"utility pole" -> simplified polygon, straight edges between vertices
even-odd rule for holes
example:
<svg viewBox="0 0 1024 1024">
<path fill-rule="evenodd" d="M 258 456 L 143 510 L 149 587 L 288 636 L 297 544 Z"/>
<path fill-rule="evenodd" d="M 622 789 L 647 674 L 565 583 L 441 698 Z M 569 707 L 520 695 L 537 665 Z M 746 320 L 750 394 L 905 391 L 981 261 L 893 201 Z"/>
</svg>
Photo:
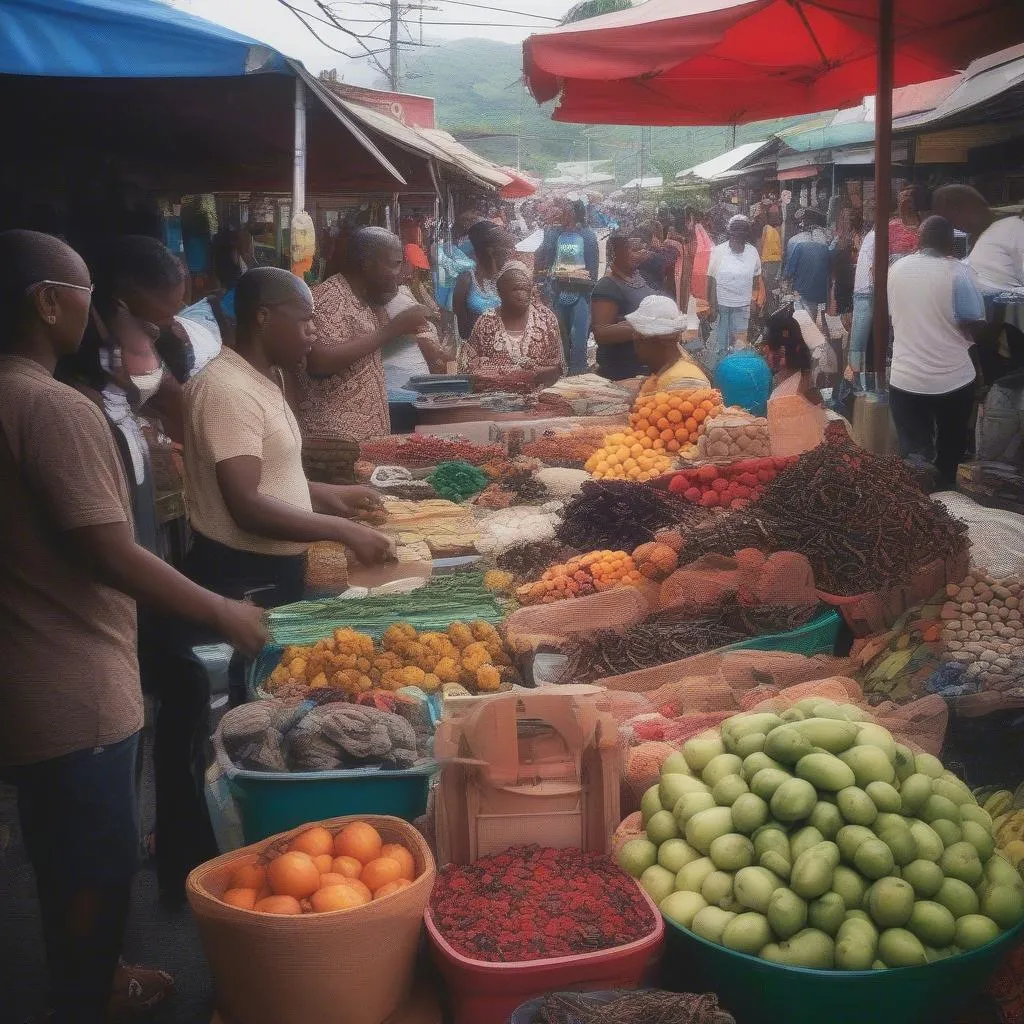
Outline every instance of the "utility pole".
<svg viewBox="0 0 1024 1024">
<path fill-rule="evenodd" d="M 399 33 L 400 13 L 399 0 L 390 0 L 389 52 L 390 53 L 389 68 L 390 88 L 397 93 L 400 83 L 399 60 Z"/>
</svg>

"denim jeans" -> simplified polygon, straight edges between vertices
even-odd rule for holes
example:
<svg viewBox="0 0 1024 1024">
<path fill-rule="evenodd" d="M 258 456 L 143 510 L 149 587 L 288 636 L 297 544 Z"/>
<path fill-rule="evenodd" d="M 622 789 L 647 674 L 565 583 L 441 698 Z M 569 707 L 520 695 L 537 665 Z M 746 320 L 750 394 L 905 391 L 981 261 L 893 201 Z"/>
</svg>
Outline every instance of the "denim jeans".
<svg viewBox="0 0 1024 1024">
<path fill-rule="evenodd" d="M 718 320 L 714 338 L 714 354 L 716 361 L 724 357 L 735 342 L 745 335 L 749 327 L 750 313 L 750 305 L 742 307 L 728 307 L 719 305 L 718 310 Z"/>
<path fill-rule="evenodd" d="M 26 849 L 36 875 L 55 1024 L 106 1024 L 112 981 L 119 958 L 130 899 L 131 883 L 138 863 L 139 836 L 136 764 L 139 736 L 138 732 L 121 741 L 102 747 L 88 748 L 38 763 L 0 769 L 0 777 L 17 787 L 19 819 Z"/>
<path fill-rule="evenodd" d="M 864 372 L 867 346 L 871 336 L 873 312 L 873 294 L 869 292 L 858 292 L 853 295 L 853 305 L 852 324 L 850 337 L 848 363 L 851 369 L 858 373 Z"/>
<path fill-rule="evenodd" d="M 588 295 L 580 295 L 573 304 L 566 305 L 556 299 L 554 307 L 559 323 L 568 374 L 573 375 L 586 373 L 588 368 L 587 359 L 587 348 L 590 331 L 590 301 Z"/>
</svg>

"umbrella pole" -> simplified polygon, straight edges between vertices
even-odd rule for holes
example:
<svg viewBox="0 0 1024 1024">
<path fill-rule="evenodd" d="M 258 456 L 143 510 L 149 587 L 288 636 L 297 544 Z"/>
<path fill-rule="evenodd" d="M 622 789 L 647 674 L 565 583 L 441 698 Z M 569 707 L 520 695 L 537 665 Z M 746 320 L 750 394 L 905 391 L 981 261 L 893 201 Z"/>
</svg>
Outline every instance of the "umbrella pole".
<svg viewBox="0 0 1024 1024">
<path fill-rule="evenodd" d="M 894 70 L 894 0 L 878 0 L 878 25 L 877 82 L 875 105 L 875 233 L 873 325 L 874 367 L 877 382 L 885 381 L 885 375 L 889 328 L 888 319 L 887 286 L 889 251 L 888 226 L 891 204 L 892 101 Z"/>
</svg>

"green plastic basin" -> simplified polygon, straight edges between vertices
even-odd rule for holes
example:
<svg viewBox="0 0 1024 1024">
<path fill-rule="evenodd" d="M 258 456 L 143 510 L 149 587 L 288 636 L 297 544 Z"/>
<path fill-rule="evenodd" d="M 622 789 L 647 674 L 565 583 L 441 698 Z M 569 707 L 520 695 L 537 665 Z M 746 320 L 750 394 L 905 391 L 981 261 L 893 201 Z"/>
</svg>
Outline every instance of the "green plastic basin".
<svg viewBox="0 0 1024 1024">
<path fill-rule="evenodd" d="M 950 1024 L 980 991 L 1021 937 L 1024 921 L 982 948 L 924 966 L 859 972 L 827 971 L 792 967 L 776 964 L 711 943 L 665 918 L 666 949 L 662 964 L 662 987 L 675 991 L 714 991 L 722 1004 L 744 1024 Z"/>
</svg>

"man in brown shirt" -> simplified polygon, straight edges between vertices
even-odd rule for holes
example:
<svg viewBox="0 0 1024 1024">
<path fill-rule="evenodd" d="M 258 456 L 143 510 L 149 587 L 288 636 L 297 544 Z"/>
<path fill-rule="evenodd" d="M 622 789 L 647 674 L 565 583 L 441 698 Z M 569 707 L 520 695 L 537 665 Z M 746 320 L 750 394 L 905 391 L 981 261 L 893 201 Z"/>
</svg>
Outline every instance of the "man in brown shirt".
<svg viewBox="0 0 1024 1024">
<path fill-rule="evenodd" d="M 135 764 L 143 713 L 136 654 L 135 599 L 205 622 L 247 652 L 258 650 L 266 637 L 258 610 L 203 591 L 133 541 L 129 496 L 110 429 L 99 410 L 85 397 L 51 377 L 58 357 L 75 352 L 87 322 L 92 288 L 87 267 L 74 251 L 53 237 L 23 230 L 0 233 L 0 510 L 0 634 L 4 639 L 0 668 L 0 777 L 17 786 L 20 823 L 36 876 L 57 1022 L 105 1023 L 138 851 Z"/>
</svg>

